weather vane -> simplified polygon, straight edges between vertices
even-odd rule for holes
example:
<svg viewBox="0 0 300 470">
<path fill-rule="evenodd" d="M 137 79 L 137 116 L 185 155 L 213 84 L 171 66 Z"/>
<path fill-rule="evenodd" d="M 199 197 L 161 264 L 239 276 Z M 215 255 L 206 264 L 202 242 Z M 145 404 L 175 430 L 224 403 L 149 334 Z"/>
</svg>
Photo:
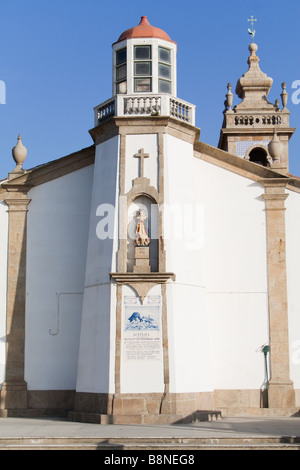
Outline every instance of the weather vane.
<svg viewBox="0 0 300 470">
<path fill-rule="evenodd" d="M 256 20 L 258 19 L 254 19 L 253 16 L 253 14 L 250 19 L 247 20 L 250 21 L 252 26 L 252 29 L 248 28 L 248 32 L 252 37 L 252 42 L 254 41 L 255 31 L 253 28 L 254 22 L 258 21 Z"/>
</svg>

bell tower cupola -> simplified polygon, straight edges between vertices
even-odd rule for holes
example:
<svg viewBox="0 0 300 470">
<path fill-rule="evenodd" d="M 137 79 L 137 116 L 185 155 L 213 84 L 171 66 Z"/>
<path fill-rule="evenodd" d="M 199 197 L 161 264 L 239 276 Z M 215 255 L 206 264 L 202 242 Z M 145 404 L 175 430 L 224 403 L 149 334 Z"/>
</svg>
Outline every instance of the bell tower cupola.
<svg viewBox="0 0 300 470">
<path fill-rule="evenodd" d="M 270 168 L 284 174 L 288 173 L 288 143 L 295 129 L 291 128 L 289 124 L 289 117 L 290 113 L 287 108 L 287 99 L 286 84 L 282 82 L 282 91 L 281 96 L 282 108 L 277 98 L 274 104 L 267 99 L 274 80 L 262 72 L 259 66 L 260 59 L 257 55 L 258 45 L 252 41 L 249 47 L 250 55 L 248 59 L 248 70 L 242 77 L 238 79 L 235 91 L 237 96 L 242 100 L 237 105 L 233 106 L 234 95 L 231 90 L 231 83 L 227 85 L 228 90 L 226 97 L 223 123 L 220 135 L 219 148 L 245 159 Z M 253 39 L 255 31 L 250 31 Z"/>
<path fill-rule="evenodd" d="M 113 95 L 120 94 L 155 93 L 166 93 L 176 96 L 176 43 L 170 39 L 167 33 L 160 29 L 151 25 L 146 16 L 142 16 L 140 22 L 137 26 L 124 31 L 120 36 L 118 40 L 113 46 Z"/>
<path fill-rule="evenodd" d="M 195 126 L 195 106 L 177 97 L 177 66 L 176 61 L 177 45 L 165 31 L 150 24 L 146 16 L 142 16 L 138 25 L 124 31 L 112 46 L 113 59 L 112 82 L 112 97 L 94 108 L 94 121 L 95 127 L 113 117 L 167 116 Z"/>
</svg>

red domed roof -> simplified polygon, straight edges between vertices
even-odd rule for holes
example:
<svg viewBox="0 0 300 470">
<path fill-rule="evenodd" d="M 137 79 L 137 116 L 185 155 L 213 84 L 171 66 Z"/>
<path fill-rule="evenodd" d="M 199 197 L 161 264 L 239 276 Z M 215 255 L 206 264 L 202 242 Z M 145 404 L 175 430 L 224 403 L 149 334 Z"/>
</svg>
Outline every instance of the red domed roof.
<svg viewBox="0 0 300 470">
<path fill-rule="evenodd" d="M 135 27 L 129 29 L 122 33 L 117 42 L 120 42 L 127 39 L 138 38 L 157 38 L 165 40 L 171 42 L 173 42 L 168 35 L 168 34 L 159 28 L 151 26 L 146 16 L 142 16 L 139 24 Z"/>
</svg>

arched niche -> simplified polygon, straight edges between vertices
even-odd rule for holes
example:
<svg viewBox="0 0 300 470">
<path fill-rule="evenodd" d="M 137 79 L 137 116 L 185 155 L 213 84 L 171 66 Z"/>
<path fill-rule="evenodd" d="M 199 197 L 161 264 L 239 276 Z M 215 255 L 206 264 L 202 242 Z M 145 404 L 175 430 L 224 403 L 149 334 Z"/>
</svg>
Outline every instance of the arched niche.
<svg viewBox="0 0 300 470">
<path fill-rule="evenodd" d="M 245 159 L 265 167 L 270 167 L 270 157 L 267 150 L 264 147 L 260 146 L 254 146 L 249 149 L 245 157 Z"/>
<path fill-rule="evenodd" d="M 158 272 L 158 240 L 159 236 L 158 219 L 158 205 L 152 198 L 145 195 L 136 197 L 129 205 L 128 208 L 127 231 L 127 272 L 133 272 L 135 253 L 135 244 L 137 224 L 137 217 L 142 209 L 146 216 L 145 226 L 147 234 L 151 241 L 149 245 L 150 257 L 150 262 L 151 272 Z"/>
</svg>

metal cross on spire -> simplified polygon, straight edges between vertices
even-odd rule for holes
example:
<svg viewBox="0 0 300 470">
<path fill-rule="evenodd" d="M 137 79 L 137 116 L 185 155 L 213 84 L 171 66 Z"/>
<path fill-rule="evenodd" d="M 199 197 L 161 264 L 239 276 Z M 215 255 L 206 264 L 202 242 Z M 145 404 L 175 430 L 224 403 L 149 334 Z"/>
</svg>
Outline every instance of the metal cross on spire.
<svg viewBox="0 0 300 470">
<path fill-rule="evenodd" d="M 253 18 L 253 14 L 250 19 L 247 20 L 251 22 L 252 29 L 248 28 L 248 31 L 249 33 L 252 37 L 252 42 L 254 41 L 255 31 L 253 28 L 254 22 L 258 21 L 256 20 L 258 19 Z"/>
</svg>

